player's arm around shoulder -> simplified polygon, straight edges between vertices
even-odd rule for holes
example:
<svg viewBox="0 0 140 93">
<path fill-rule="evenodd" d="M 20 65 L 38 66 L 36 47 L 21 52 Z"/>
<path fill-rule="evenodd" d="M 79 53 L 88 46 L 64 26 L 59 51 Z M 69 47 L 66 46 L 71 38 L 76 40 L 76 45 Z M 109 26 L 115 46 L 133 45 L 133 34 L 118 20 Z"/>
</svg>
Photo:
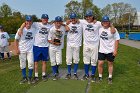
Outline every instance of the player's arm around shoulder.
<svg viewBox="0 0 140 93">
<path fill-rule="evenodd" d="M 110 29 L 111 33 L 111 34 L 115 34 L 116 32 L 116 28 L 112 25 L 114 24 L 110 23 L 110 27 L 111 31 Z"/>
<path fill-rule="evenodd" d="M 14 42 L 16 54 L 19 55 L 20 54 L 19 45 L 19 41 L 21 37 L 18 33 L 20 31 L 18 30 L 15 36 L 15 38 Z"/>
</svg>

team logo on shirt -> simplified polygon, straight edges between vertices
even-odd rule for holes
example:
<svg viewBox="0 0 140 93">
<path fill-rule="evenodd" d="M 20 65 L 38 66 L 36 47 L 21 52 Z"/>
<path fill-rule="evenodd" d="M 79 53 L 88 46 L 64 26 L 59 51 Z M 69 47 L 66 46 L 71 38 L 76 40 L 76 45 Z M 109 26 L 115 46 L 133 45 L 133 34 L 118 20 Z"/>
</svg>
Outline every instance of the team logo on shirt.
<svg viewBox="0 0 140 93">
<path fill-rule="evenodd" d="M 78 32 L 77 30 L 76 32 L 77 28 L 76 26 L 72 26 L 70 32 L 71 33 L 78 33 Z"/>
<path fill-rule="evenodd" d="M 89 24 L 89 26 L 88 24 L 85 30 L 89 31 L 90 32 L 94 31 L 94 26 Z"/>
<path fill-rule="evenodd" d="M 3 33 L 1 36 L 1 39 L 5 39 L 6 37 Z"/>
<path fill-rule="evenodd" d="M 40 29 L 39 33 L 44 34 L 48 34 L 48 29 L 44 27 Z"/>
<path fill-rule="evenodd" d="M 61 38 L 63 35 L 62 31 L 60 31 L 56 30 L 55 35 L 56 38 L 61 39 Z"/>
<path fill-rule="evenodd" d="M 26 40 L 30 40 L 33 39 L 32 32 L 27 32 L 26 36 L 25 37 Z"/>
<path fill-rule="evenodd" d="M 103 40 L 108 40 L 108 33 L 104 31 L 103 31 L 100 36 Z"/>
</svg>

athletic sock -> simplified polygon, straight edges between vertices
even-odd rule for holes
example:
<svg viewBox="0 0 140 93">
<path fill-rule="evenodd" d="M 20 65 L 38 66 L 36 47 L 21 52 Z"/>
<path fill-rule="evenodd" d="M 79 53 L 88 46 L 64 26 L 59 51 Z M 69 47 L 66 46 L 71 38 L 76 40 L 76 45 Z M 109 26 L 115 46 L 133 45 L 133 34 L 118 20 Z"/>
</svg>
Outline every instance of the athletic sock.
<svg viewBox="0 0 140 93">
<path fill-rule="evenodd" d="M 96 70 L 96 66 L 91 66 L 91 72 L 92 70 L 91 74 L 94 75 L 95 75 Z"/>
<path fill-rule="evenodd" d="M 99 74 L 99 77 L 102 77 L 102 74 Z"/>
<path fill-rule="evenodd" d="M 71 74 L 71 65 L 67 65 L 68 70 L 68 74 Z"/>
<path fill-rule="evenodd" d="M 29 73 L 28 77 L 31 78 L 32 77 L 33 69 L 29 69 Z"/>
<path fill-rule="evenodd" d="M 112 78 L 112 75 L 110 73 L 108 78 Z"/>
<path fill-rule="evenodd" d="M 42 72 L 42 76 L 45 76 L 46 74 L 46 72 Z"/>
<path fill-rule="evenodd" d="M 78 64 L 74 64 L 74 74 L 78 73 L 77 72 L 78 66 Z"/>
<path fill-rule="evenodd" d="M 35 77 L 38 77 L 38 72 L 35 72 Z"/>
<path fill-rule="evenodd" d="M 54 66 L 52 66 L 53 73 L 55 76 L 57 68 L 56 65 Z"/>
<path fill-rule="evenodd" d="M 88 75 L 89 75 L 89 64 L 84 64 L 85 74 Z"/>
<path fill-rule="evenodd" d="M 22 75 L 24 79 L 26 76 L 26 68 L 25 68 L 23 69 L 22 70 Z"/>
</svg>

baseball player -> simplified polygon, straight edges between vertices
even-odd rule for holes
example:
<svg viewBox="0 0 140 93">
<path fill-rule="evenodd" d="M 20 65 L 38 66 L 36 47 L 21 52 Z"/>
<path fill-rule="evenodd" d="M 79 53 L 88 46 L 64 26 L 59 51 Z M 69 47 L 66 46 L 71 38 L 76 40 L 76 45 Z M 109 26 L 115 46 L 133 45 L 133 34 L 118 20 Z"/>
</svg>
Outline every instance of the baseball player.
<svg viewBox="0 0 140 93">
<path fill-rule="evenodd" d="M 113 63 L 114 59 L 117 54 L 119 41 L 120 37 L 117 30 L 116 31 L 114 34 L 111 34 L 110 21 L 108 16 L 103 16 L 102 21 L 102 25 L 103 27 L 99 29 L 100 43 L 99 49 L 98 62 L 98 69 L 99 77 L 99 81 L 103 81 L 102 80 L 103 66 L 105 58 L 108 62 L 108 72 L 109 70 L 108 83 L 111 84 L 112 84 L 112 79 L 113 67 Z"/>
<path fill-rule="evenodd" d="M 4 32 L 4 29 L 2 25 L 0 25 L 0 51 L 1 59 L 4 60 L 4 52 L 7 52 L 7 55 L 9 59 L 11 59 L 11 55 L 10 55 L 8 46 L 10 45 L 10 42 L 8 41 L 10 37 L 9 36 L 7 32 Z"/>
<path fill-rule="evenodd" d="M 62 22 L 63 22 L 61 17 L 59 16 L 55 17 L 55 19 L 54 26 L 50 29 L 48 37 L 48 42 L 50 43 L 49 50 L 51 64 L 54 76 L 53 80 L 57 80 L 58 78 L 59 71 L 58 70 L 59 65 L 63 64 L 62 63 L 62 50 L 64 46 L 64 37 L 66 29 L 65 28 L 62 24 Z"/>
<path fill-rule="evenodd" d="M 65 78 L 66 79 L 70 79 L 71 77 L 71 70 L 72 60 L 73 58 L 74 68 L 74 79 L 78 79 L 77 72 L 79 60 L 79 56 L 80 48 L 82 41 L 82 25 L 78 22 L 77 15 L 75 13 L 71 13 L 69 17 L 71 22 L 68 26 L 70 29 L 70 31 L 68 31 L 67 38 L 67 44 L 66 57 L 66 61 L 68 72 Z"/>
<path fill-rule="evenodd" d="M 46 14 L 42 14 L 41 18 L 41 22 L 33 22 L 32 27 L 35 28 L 35 33 L 36 31 L 35 36 L 33 49 L 34 63 L 35 63 L 34 65 L 35 69 L 34 67 L 35 72 L 35 76 L 32 82 L 33 83 L 35 83 L 39 80 L 38 75 L 38 62 L 41 61 L 42 61 L 42 80 L 45 81 L 47 80 L 46 69 L 46 63 L 49 59 L 49 53 L 48 48 L 49 44 L 48 41 L 48 35 L 49 31 L 52 26 L 52 24 L 51 26 L 48 22 L 49 16 Z M 22 30 L 23 26 L 24 28 L 24 23 L 22 27 L 21 25 L 21 32 L 18 34 L 21 34 Z"/>
<path fill-rule="evenodd" d="M 15 36 L 15 45 L 17 54 L 19 54 L 20 66 L 20 67 L 22 71 L 22 77 L 23 77 L 21 81 L 20 80 L 20 84 L 22 84 L 28 81 L 28 85 L 29 84 L 31 83 L 32 74 L 34 65 L 33 56 L 33 45 L 34 41 L 35 29 L 31 27 L 32 23 L 32 18 L 31 16 L 27 16 L 25 17 L 26 21 L 25 24 L 26 24 L 24 28 L 23 29 L 23 34 L 21 36 L 18 34 L 19 30 L 17 32 Z M 27 80 L 26 71 L 26 59 L 28 62 L 28 67 L 29 71 L 28 78 Z"/>
<path fill-rule="evenodd" d="M 99 39 L 99 28 L 103 27 L 102 26 L 100 21 L 96 21 L 96 19 L 94 17 L 92 10 L 88 10 L 87 12 L 86 10 L 85 19 L 86 20 L 80 20 L 80 23 L 84 24 L 83 25 L 83 59 L 84 63 L 85 75 L 84 75 L 82 80 L 85 80 L 89 78 L 89 70 L 91 64 L 91 82 L 95 82 L 95 78 L 96 80 L 95 76 L 96 68 L 98 56 Z M 111 33 L 114 34 L 115 32 L 115 31 L 114 27 L 110 25 L 111 27 Z"/>
</svg>

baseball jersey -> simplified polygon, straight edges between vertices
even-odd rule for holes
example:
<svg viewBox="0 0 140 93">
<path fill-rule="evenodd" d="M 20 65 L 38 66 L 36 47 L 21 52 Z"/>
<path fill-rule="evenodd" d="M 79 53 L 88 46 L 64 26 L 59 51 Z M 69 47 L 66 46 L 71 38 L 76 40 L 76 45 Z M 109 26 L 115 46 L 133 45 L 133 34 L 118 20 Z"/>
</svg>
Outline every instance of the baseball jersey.
<svg viewBox="0 0 140 93">
<path fill-rule="evenodd" d="M 7 32 L 0 32 L 0 46 L 3 47 L 9 45 L 8 39 L 10 38 Z"/>
<path fill-rule="evenodd" d="M 96 46 L 97 47 L 99 43 L 99 28 L 101 28 L 102 27 L 101 22 L 97 21 L 96 23 L 91 22 L 93 23 L 89 23 L 85 20 L 80 20 L 80 24 L 81 22 L 83 26 L 83 44 L 86 46 L 91 47 Z"/>
<path fill-rule="evenodd" d="M 36 33 L 34 28 L 32 28 L 28 29 L 24 27 L 23 32 L 23 33 L 20 37 L 18 34 L 19 29 L 17 32 L 15 36 L 15 39 L 18 40 L 19 40 L 19 49 L 21 53 L 28 52 L 32 52 L 34 40 L 35 33 Z"/>
<path fill-rule="evenodd" d="M 35 39 L 34 44 L 35 46 L 42 47 L 48 47 L 49 45 L 48 41 L 48 37 L 49 31 L 52 26 L 53 25 L 48 24 L 44 25 L 44 24 L 41 23 L 43 22 L 34 22 L 32 26 L 36 29 Z"/>
<path fill-rule="evenodd" d="M 100 42 L 99 51 L 99 52 L 104 53 L 106 54 L 111 53 L 114 51 L 115 47 L 115 41 L 120 39 L 119 33 L 118 32 L 116 28 L 116 32 L 113 34 L 111 34 L 110 27 L 107 29 L 106 29 L 102 27 L 102 28 L 99 29 Z"/>
<path fill-rule="evenodd" d="M 83 28 L 82 30 L 82 24 L 80 23 L 73 24 L 71 23 L 67 26 L 69 26 L 70 30 L 67 35 L 67 46 L 70 46 L 77 47 L 81 46 L 82 38 L 82 32 Z"/>
<path fill-rule="evenodd" d="M 48 41 L 49 40 L 59 39 L 61 43 L 61 45 L 59 46 L 55 46 L 57 45 L 50 44 L 49 48 L 55 50 L 59 50 L 63 49 L 64 45 L 64 41 L 65 31 L 66 31 L 64 26 L 62 26 L 58 29 L 54 28 L 56 27 L 54 25 L 50 30 L 48 37 Z M 57 32 L 57 30 L 58 30 L 58 31 Z"/>
</svg>

